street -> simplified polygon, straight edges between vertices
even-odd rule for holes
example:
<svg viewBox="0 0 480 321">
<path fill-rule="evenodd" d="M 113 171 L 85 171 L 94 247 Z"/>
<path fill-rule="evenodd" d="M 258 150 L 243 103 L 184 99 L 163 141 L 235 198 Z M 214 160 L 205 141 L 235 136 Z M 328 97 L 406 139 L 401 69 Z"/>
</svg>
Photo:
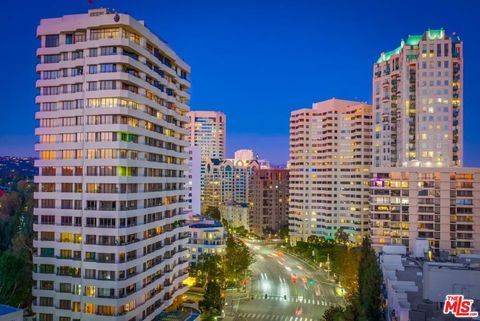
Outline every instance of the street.
<svg viewBox="0 0 480 321">
<path fill-rule="evenodd" d="M 319 320 L 328 306 L 342 304 L 343 299 L 335 294 L 337 288 L 327 280 L 326 273 L 312 267 L 298 259 L 277 249 L 272 245 L 265 245 L 256 241 L 245 241 L 255 255 L 255 262 L 252 266 L 252 276 L 247 285 L 247 294 L 228 294 L 225 309 L 226 321 L 241 320 L 284 321 L 304 321 Z"/>
</svg>

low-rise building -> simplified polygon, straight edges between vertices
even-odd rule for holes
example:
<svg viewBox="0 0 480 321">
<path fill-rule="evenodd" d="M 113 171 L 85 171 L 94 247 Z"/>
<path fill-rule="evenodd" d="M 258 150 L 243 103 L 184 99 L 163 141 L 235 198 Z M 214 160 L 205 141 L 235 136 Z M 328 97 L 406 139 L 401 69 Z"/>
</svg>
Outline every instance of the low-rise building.
<svg viewBox="0 0 480 321">
<path fill-rule="evenodd" d="M 190 251 L 190 265 L 196 265 L 201 254 L 222 254 L 225 250 L 226 243 L 225 243 L 227 234 L 222 223 L 216 220 L 199 216 L 193 216 L 189 224 L 190 236 L 190 240 L 188 244 L 188 247 Z"/>
<path fill-rule="evenodd" d="M 250 231 L 249 216 L 249 211 L 247 203 L 235 203 L 231 202 L 223 205 L 220 208 L 221 217 L 227 221 L 230 226 L 234 228 L 243 227 L 248 231 Z"/>
<path fill-rule="evenodd" d="M 479 301 L 480 297 L 480 255 L 463 255 L 446 257 L 446 261 L 438 262 L 426 260 L 430 252 L 413 255 L 407 255 L 407 247 L 402 245 L 385 245 L 380 255 L 380 265 L 383 275 L 387 305 L 387 321 L 399 321 L 456 320 L 452 314 L 445 315 L 443 311 L 446 295 L 455 294 L 461 294 L 467 299 L 473 299 L 475 303 L 473 309 L 478 311 L 480 307 Z"/>
</svg>

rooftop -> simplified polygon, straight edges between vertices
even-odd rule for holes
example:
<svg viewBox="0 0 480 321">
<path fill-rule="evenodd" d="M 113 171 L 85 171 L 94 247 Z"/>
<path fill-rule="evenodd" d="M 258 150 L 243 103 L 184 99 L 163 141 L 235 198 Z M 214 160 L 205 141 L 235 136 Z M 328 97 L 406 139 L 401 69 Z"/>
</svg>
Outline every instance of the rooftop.
<svg viewBox="0 0 480 321">
<path fill-rule="evenodd" d="M 437 320 L 452 320 L 450 315 L 443 315 L 442 305 L 447 294 L 463 294 L 472 299 L 478 300 L 479 295 L 480 271 L 478 264 L 480 258 L 475 256 L 450 257 L 448 261 L 430 261 L 423 257 L 408 257 L 405 246 L 393 245 L 386 245 L 380 256 L 381 268 L 385 285 L 385 296 L 388 302 L 388 311 L 391 316 L 395 315 L 399 321 L 407 320 L 412 321 Z M 478 310 L 480 306 L 474 306 Z"/>
<path fill-rule="evenodd" d="M 215 220 L 213 223 L 207 223 L 203 222 L 195 223 L 189 226 L 192 228 L 214 228 L 223 227 L 223 224 L 220 222 Z"/>
<path fill-rule="evenodd" d="M 446 36 L 443 28 L 438 29 L 427 29 L 423 34 L 417 35 L 408 35 L 406 42 L 402 39 L 399 47 L 393 50 L 386 52 L 382 52 L 376 63 L 380 63 L 388 60 L 394 55 L 399 54 L 402 49 L 404 45 L 413 46 L 418 46 L 419 42 L 423 39 L 428 40 L 442 39 Z M 459 36 L 453 37 L 454 42 L 459 41 Z"/>
<path fill-rule="evenodd" d="M 19 311 L 21 311 L 21 309 L 18 309 L 14 307 L 6 305 L 1 305 L 0 303 L 0 316 L 5 315 Z"/>
<path fill-rule="evenodd" d="M 193 321 L 198 319 L 199 315 L 199 314 L 195 312 L 178 311 L 175 311 L 171 312 L 163 312 L 159 314 L 159 315 L 155 317 L 154 321 Z"/>
</svg>

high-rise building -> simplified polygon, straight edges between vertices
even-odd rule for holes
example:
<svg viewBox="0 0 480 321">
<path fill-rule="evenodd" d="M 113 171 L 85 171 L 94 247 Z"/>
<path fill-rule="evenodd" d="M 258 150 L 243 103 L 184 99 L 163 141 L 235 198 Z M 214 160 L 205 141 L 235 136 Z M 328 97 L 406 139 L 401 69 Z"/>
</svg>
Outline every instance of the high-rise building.
<svg viewBox="0 0 480 321">
<path fill-rule="evenodd" d="M 204 199 L 205 175 L 207 161 L 213 159 L 217 159 L 221 161 L 225 159 L 226 139 L 226 116 L 223 112 L 209 111 L 190 111 L 188 114 L 190 120 L 187 126 L 189 132 L 188 136 L 191 146 L 200 146 L 201 166 L 201 177 L 200 184 L 202 203 Z"/>
<path fill-rule="evenodd" d="M 187 205 L 184 173 L 187 169 L 185 148 L 189 145 L 185 137 L 188 133 L 184 126 L 188 122 L 189 80 L 190 67 L 142 22 L 128 15 L 98 8 L 87 13 L 41 20 L 36 33 L 41 44 L 37 50 L 39 79 L 36 84 L 40 94 L 35 98 L 40 110 L 36 113 L 39 159 L 35 162 L 40 172 L 35 178 L 33 281 L 34 310 L 38 320 L 152 320 L 188 289 L 181 283 L 187 277 L 188 261 L 188 227 L 182 223 L 186 216 L 181 212 Z"/>
<path fill-rule="evenodd" d="M 386 244 L 404 244 L 411 253 L 414 249 L 415 241 L 420 238 L 428 240 L 430 247 L 436 252 L 447 251 L 451 254 L 474 253 L 480 253 L 480 168 L 420 168 L 376 168 L 371 181 L 371 226 L 372 244 L 376 250 L 380 250 Z"/>
<path fill-rule="evenodd" d="M 289 225 L 288 224 L 288 169 L 258 169 L 252 173 L 248 189 L 249 197 L 249 219 L 250 231 L 258 235 L 263 235 L 271 233 L 277 233 L 281 227 Z"/>
<path fill-rule="evenodd" d="M 206 162 L 205 180 L 204 199 L 201 207 L 205 210 L 209 207 L 213 207 L 220 208 L 222 204 L 233 203 L 244 204 L 248 203 L 248 188 L 249 178 L 255 170 L 259 169 L 259 165 L 256 160 L 247 161 L 228 159 L 222 161 L 217 159 L 211 159 Z"/>
<path fill-rule="evenodd" d="M 292 111 L 290 119 L 289 206 L 289 230 L 291 241 L 305 240 L 311 235 L 333 239 L 337 230 L 341 228 L 350 235 L 351 241 L 358 241 L 368 230 L 368 222 L 369 196 L 368 192 L 369 170 L 371 163 L 372 135 L 372 113 L 371 106 L 360 102 L 332 99 L 313 104 L 313 108 L 308 108 Z"/>
<path fill-rule="evenodd" d="M 238 161 L 249 162 L 253 160 L 257 160 L 258 159 L 258 155 L 254 150 L 248 149 L 242 149 L 235 151 L 234 156 L 235 161 Z"/>
<path fill-rule="evenodd" d="M 382 54 L 373 67 L 373 96 L 374 130 L 373 167 L 405 167 L 409 166 L 434 167 L 463 166 L 463 43 L 457 35 L 448 36 L 444 30 L 439 30 L 428 30 L 420 35 L 409 35 L 406 41 L 402 41 L 398 48 Z"/>
<path fill-rule="evenodd" d="M 200 147 L 196 146 L 190 146 L 186 149 L 188 153 L 188 169 L 187 173 L 188 179 L 187 185 L 189 194 L 188 195 L 188 202 L 189 204 L 188 209 L 193 212 L 193 214 L 201 214 L 201 203 L 200 201 L 201 197 L 200 186 L 201 164 Z"/>
</svg>

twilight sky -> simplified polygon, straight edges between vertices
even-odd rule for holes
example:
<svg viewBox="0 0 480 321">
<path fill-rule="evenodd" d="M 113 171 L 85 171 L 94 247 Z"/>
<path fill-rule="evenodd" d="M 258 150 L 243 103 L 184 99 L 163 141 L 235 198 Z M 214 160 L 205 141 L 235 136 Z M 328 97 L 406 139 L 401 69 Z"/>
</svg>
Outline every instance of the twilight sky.
<svg viewBox="0 0 480 321">
<path fill-rule="evenodd" d="M 34 155 L 35 99 L 36 61 L 35 50 L 38 45 L 35 32 L 40 19 L 84 12 L 93 7 L 106 7 L 130 14 L 138 20 L 145 20 L 148 27 L 168 42 L 174 50 L 192 66 L 192 110 L 220 110 L 227 114 L 227 153 L 230 157 L 237 148 L 252 148 L 275 164 L 287 163 L 288 157 L 289 114 L 291 110 L 311 106 L 312 102 L 319 101 L 333 97 L 371 102 L 372 64 L 382 51 L 392 50 L 409 34 L 420 34 L 428 28 L 445 28 L 448 33 L 457 32 L 464 42 L 465 166 L 480 166 L 480 131 L 476 121 L 480 118 L 480 105 L 475 97 L 480 88 L 480 1 L 458 0 L 401 1 L 261 0 L 198 1 L 130 0 L 89 0 L 75 0 L 53 1 L 24 0 L 20 1 L 5 1 L 0 12 L 0 26 L 3 31 L 0 58 L 5 75 L 1 78 L 0 155 Z"/>
</svg>

